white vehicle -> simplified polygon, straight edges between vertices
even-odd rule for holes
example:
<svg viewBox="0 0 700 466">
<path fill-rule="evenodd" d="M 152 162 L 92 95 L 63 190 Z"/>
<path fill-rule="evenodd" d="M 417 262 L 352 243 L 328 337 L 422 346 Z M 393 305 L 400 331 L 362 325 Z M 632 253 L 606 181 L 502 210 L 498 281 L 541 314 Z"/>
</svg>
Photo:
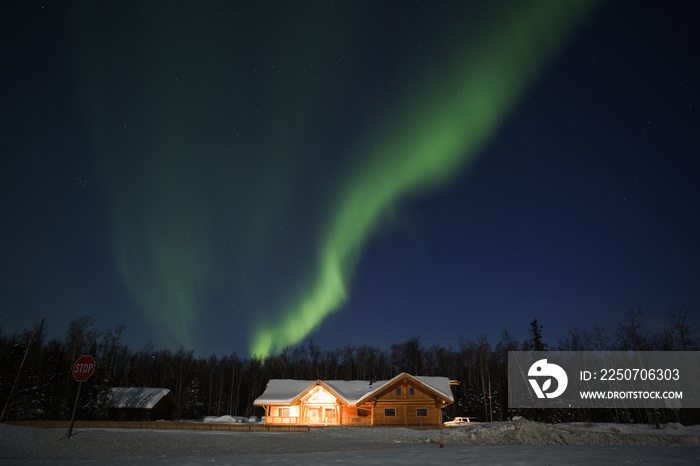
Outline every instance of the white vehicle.
<svg viewBox="0 0 700 466">
<path fill-rule="evenodd" d="M 450 421 L 444 423 L 444 426 L 448 427 L 452 427 L 461 426 L 468 424 L 471 422 L 469 417 L 455 417 L 454 420 Z"/>
</svg>

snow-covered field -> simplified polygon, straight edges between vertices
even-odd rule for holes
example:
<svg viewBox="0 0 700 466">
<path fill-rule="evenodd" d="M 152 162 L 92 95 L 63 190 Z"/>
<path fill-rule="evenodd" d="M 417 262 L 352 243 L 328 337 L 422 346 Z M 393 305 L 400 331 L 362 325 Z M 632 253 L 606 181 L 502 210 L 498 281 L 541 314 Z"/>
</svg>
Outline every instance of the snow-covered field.
<svg viewBox="0 0 700 466">
<path fill-rule="evenodd" d="M 398 428 L 330 428 L 300 433 L 101 429 L 75 429 L 70 439 L 65 438 L 67 432 L 62 429 L 41 429 L 0 424 L 0 465 L 136 465 L 204 465 L 278 464 L 289 465 L 320 464 L 404 465 L 419 464 L 514 464 L 518 465 L 545 464 L 587 465 L 592 464 L 700 464 L 700 426 L 686 427 L 672 423 L 658 430 L 646 425 L 591 424 L 582 423 L 550 425 L 520 420 L 485 424 L 477 423 L 454 429 L 422 431 Z"/>
</svg>

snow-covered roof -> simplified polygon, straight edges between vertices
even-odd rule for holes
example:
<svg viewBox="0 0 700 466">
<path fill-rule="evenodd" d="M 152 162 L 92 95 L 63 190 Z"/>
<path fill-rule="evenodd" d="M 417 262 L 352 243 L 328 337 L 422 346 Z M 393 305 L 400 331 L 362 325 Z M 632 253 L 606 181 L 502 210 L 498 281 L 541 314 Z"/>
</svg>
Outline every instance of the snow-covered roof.
<svg viewBox="0 0 700 466">
<path fill-rule="evenodd" d="M 403 377 L 407 377 L 425 386 L 437 394 L 452 402 L 454 401 L 450 386 L 449 378 L 443 377 L 410 376 L 410 374 L 402 373 L 387 381 L 371 381 L 315 380 L 271 379 L 268 383 L 267 387 L 263 394 L 254 401 L 254 405 L 285 405 L 293 403 L 313 386 L 319 384 L 324 385 L 348 405 L 357 406 L 383 388 Z"/>
<path fill-rule="evenodd" d="M 112 387 L 109 405 L 110 408 L 134 408 L 151 409 L 165 396 L 170 393 L 170 390 L 165 388 L 151 388 L 129 387 Z"/>
<path fill-rule="evenodd" d="M 308 390 L 311 386 L 316 384 L 317 381 L 285 379 L 270 379 L 266 388 L 262 395 L 254 401 L 254 404 L 264 405 L 279 404 L 292 404 L 300 395 Z"/>
<path fill-rule="evenodd" d="M 354 405 L 362 398 L 376 391 L 384 382 L 376 382 L 372 383 L 368 381 L 347 381 L 332 380 L 328 381 L 321 381 L 322 383 L 349 405 Z"/>
<path fill-rule="evenodd" d="M 445 377 L 412 376 L 410 376 L 425 385 L 434 390 L 452 402 L 454 402 L 454 400 L 451 388 L 450 379 Z"/>
<path fill-rule="evenodd" d="M 406 373 L 402 373 L 387 381 L 378 381 L 373 384 L 375 388 L 370 392 L 363 396 L 354 403 L 358 404 L 364 401 L 368 398 L 375 392 L 380 390 L 385 387 L 390 385 L 401 378 L 406 377 L 414 380 L 430 389 L 438 395 L 443 397 L 451 402 L 455 402 L 450 387 L 450 380 L 445 377 L 413 376 Z"/>
</svg>

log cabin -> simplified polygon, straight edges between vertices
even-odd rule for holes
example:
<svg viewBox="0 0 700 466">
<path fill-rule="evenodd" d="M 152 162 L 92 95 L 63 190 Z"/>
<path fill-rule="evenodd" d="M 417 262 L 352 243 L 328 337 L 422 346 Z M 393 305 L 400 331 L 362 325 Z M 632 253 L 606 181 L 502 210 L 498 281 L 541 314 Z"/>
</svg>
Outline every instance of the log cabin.
<svg viewBox="0 0 700 466">
<path fill-rule="evenodd" d="M 449 379 L 444 377 L 413 376 L 404 372 L 389 380 L 384 381 L 293 380 L 287 379 L 271 379 L 262 395 L 254 401 L 254 405 L 265 407 L 265 425 L 286 425 L 323 426 L 440 427 L 442 419 L 442 408 L 454 402 Z"/>
</svg>

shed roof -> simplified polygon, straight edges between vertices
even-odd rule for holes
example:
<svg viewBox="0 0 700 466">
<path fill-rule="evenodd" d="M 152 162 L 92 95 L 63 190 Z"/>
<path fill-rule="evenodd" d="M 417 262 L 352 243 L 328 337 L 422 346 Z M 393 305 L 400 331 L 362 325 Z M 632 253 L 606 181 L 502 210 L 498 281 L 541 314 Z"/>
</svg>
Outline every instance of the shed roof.
<svg viewBox="0 0 700 466">
<path fill-rule="evenodd" d="M 373 394 L 390 385 L 401 378 L 406 377 L 423 385 L 439 396 L 450 402 L 454 401 L 450 386 L 450 380 L 445 377 L 412 376 L 406 373 L 402 373 L 389 380 L 383 381 L 372 381 L 314 380 L 271 379 L 263 394 L 254 401 L 254 405 L 262 406 L 269 405 L 285 405 L 292 404 L 313 386 L 321 384 L 325 386 L 342 400 L 346 404 L 355 406 L 370 398 Z"/>
<path fill-rule="evenodd" d="M 129 408 L 152 409 L 161 399 L 169 394 L 171 390 L 164 388 L 151 388 L 129 387 L 112 387 L 109 404 L 109 408 Z"/>
</svg>

